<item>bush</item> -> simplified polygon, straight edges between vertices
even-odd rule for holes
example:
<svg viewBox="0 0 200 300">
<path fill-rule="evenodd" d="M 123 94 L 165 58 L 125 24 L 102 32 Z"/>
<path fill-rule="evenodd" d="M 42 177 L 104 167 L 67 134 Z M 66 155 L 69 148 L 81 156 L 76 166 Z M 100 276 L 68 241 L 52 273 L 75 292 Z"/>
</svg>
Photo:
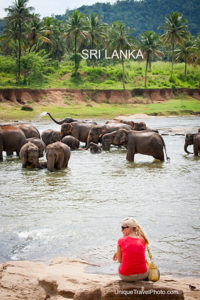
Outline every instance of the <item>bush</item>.
<svg viewBox="0 0 200 300">
<path fill-rule="evenodd" d="M 8 73 L 12 73 L 16 72 L 16 62 L 15 58 L 14 58 L 11 56 L 6 56 L 0 55 L 0 71 L 3 72 Z"/>
</svg>

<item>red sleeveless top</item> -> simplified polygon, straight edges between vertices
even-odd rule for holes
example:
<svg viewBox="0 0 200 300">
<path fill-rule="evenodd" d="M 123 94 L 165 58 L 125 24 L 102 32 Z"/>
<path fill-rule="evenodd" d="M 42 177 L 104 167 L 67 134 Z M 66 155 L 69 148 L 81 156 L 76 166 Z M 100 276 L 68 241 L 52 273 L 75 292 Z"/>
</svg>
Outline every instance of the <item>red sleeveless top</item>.
<svg viewBox="0 0 200 300">
<path fill-rule="evenodd" d="M 121 249 L 122 257 L 122 261 L 120 266 L 119 271 L 120 274 L 125 276 L 144 273 L 147 272 L 147 268 L 145 258 L 145 251 L 146 247 L 144 239 L 141 237 L 135 238 L 127 236 L 123 237 L 118 240 L 118 245 Z"/>
</svg>

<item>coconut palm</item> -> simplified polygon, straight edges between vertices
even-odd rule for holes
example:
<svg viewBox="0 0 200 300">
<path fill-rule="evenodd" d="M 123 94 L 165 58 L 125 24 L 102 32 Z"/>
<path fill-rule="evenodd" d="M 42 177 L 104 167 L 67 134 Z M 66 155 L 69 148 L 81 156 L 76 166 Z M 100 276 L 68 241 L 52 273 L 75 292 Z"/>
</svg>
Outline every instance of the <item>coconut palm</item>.
<svg viewBox="0 0 200 300">
<path fill-rule="evenodd" d="M 200 64 L 200 35 L 199 33 L 197 37 L 194 41 L 192 46 L 190 50 L 191 50 L 191 54 L 189 59 L 192 64 L 196 67 Z M 199 81 L 199 88 L 200 86 L 200 79 Z"/>
<path fill-rule="evenodd" d="M 113 52 L 114 50 L 121 51 L 119 50 L 125 51 L 129 49 L 131 49 L 132 44 L 131 42 L 130 29 L 127 27 L 122 23 L 114 22 L 111 26 L 109 31 L 108 44 L 109 50 L 110 48 Z M 125 90 L 125 74 L 124 61 L 124 57 L 122 54 L 121 57 L 122 69 L 123 83 L 123 87 Z"/>
<path fill-rule="evenodd" d="M 47 43 L 52 44 L 52 42 L 48 37 L 48 35 L 50 35 L 52 31 L 48 28 L 46 27 L 44 22 L 41 20 L 40 19 L 38 14 L 33 14 L 31 19 L 28 25 L 28 36 L 27 34 L 29 45 L 30 43 L 29 52 L 31 52 L 32 47 L 36 45 L 39 41 L 40 42 L 40 47 L 42 43 Z"/>
<path fill-rule="evenodd" d="M 80 39 L 85 39 L 87 35 L 87 29 L 84 15 L 76 10 L 72 13 L 74 14 L 68 16 L 68 19 L 65 24 L 65 34 L 67 39 L 74 42 L 74 52 L 75 72 L 75 77 L 77 76 L 78 66 L 78 60 L 79 58 L 77 54 L 78 43 Z"/>
<path fill-rule="evenodd" d="M 159 35 L 154 32 L 150 31 L 145 31 L 141 36 L 139 44 L 141 50 L 146 59 L 145 76 L 145 86 L 146 88 L 147 78 L 147 70 L 149 65 L 149 70 L 151 67 L 151 61 L 153 56 L 155 56 L 159 58 L 164 54 L 162 53 L 164 52 L 160 51 L 160 44 Z"/>
<path fill-rule="evenodd" d="M 165 23 L 164 25 L 160 27 L 160 29 L 164 29 L 164 33 L 161 37 L 161 39 L 165 45 L 169 43 L 171 44 L 171 55 L 172 59 L 171 70 L 171 75 L 170 79 L 172 80 L 173 71 L 174 57 L 174 52 L 176 44 L 182 45 L 184 40 L 188 38 L 187 37 L 189 33 L 187 29 L 186 21 L 181 14 L 177 12 L 174 12 L 170 15 L 166 15 L 165 19 Z"/>
<path fill-rule="evenodd" d="M 189 40 L 187 40 L 183 41 L 183 44 L 176 49 L 175 52 L 176 60 L 183 60 L 185 64 L 185 69 L 184 74 L 185 72 L 185 78 L 187 74 L 187 64 L 190 63 L 191 57 L 192 53 L 193 55 L 193 50 L 192 46 L 193 46 L 192 36 L 191 35 Z"/>
<path fill-rule="evenodd" d="M 18 84 L 20 83 L 21 71 L 21 62 L 22 48 L 22 44 L 24 37 L 24 33 L 26 29 L 26 22 L 31 19 L 32 15 L 31 16 L 31 11 L 34 9 L 31 7 L 27 7 L 28 0 L 15 0 L 14 4 L 5 9 L 8 13 L 8 14 L 6 18 L 5 17 L 7 26 L 15 26 L 12 24 L 15 24 L 17 28 L 17 37 L 16 39 L 18 43 L 18 69 L 17 80 Z"/>
<path fill-rule="evenodd" d="M 105 24 L 101 23 L 101 19 L 96 13 L 92 13 L 91 15 L 86 17 L 87 26 L 87 30 L 89 34 L 91 42 L 91 49 L 92 49 L 102 42 L 105 37 Z M 94 58 L 92 58 L 92 64 L 94 68 Z"/>
</svg>

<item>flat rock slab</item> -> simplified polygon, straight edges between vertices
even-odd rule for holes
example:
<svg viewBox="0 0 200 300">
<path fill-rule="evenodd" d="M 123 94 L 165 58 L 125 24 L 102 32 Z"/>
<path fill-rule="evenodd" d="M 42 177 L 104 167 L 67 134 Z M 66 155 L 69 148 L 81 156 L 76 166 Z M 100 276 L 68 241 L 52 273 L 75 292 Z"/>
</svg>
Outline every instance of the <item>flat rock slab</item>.
<svg viewBox="0 0 200 300">
<path fill-rule="evenodd" d="M 117 275 L 90 274 L 84 271 L 85 267 L 89 265 L 86 261 L 71 260 L 66 258 L 57 258 L 52 261 L 50 265 L 28 261 L 12 261 L 0 265 L 0 300 L 64 300 L 68 299 L 83 300 L 98 300 L 127 299 L 153 300 L 160 299 L 165 300 L 187 299 L 185 300 L 200 299 L 200 281 L 196 278 L 175 278 L 168 276 L 164 276 L 156 283 L 146 281 L 134 282 L 126 282 L 119 280 Z"/>
</svg>

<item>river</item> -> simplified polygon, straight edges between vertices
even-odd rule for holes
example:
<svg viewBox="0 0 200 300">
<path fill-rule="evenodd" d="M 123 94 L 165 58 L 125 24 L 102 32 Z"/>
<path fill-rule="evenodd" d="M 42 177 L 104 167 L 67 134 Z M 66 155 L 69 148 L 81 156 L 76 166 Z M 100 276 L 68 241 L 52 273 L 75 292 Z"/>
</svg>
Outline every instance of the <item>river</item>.
<svg viewBox="0 0 200 300">
<path fill-rule="evenodd" d="M 150 246 L 154 259 L 162 274 L 171 274 L 175 276 L 199 276 L 200 259 L 199 255 L 200 237 L 200 159 L 184 153 L 184 135 L 167 135 L 163 137 L 165 141 L 170 162 L 159 162 L 150 157 L 137 154 L 135 158 L 135 163 L 126 162 L 126 150 L 113 147 L 110 152 L 103 152 L 99 154 L 92 154 L 88 151 L 76 151 L 72 152 L 68 168 L 64 170 L 51 173 L 46 170 L 40 170 L 22 169 L 20 160 L 16 156 L 5 158 L 0 164 L 0 177 L 1 181 L 0 196 L 0 262 L 11 260 L 31 260 L 49 262 L 51 258 L 62 256 L 78 259 L 84 259 L 95 265 L 88 268 L 88 272 L 117 274 L 118 263 L 112 261 L 113 254 L 116 249 L 117 241 L 121 234 L 121 220 L 128 216 L 133 216 L 142 227 L 150 241 Z M 150 128 L 158 128 L 167 131 L 171 128 L 176 129 L 181 128 L 186 131 L 196 132 L 200 125 L 200 117 L 174 117 L 172 118 L 151 118 L 144 120 Z M 33 123 L 41 132 L 45 129 L 52 128 L 59 130 L 60 126 L 48 121 L 42 121 Z"/>
</svg>

